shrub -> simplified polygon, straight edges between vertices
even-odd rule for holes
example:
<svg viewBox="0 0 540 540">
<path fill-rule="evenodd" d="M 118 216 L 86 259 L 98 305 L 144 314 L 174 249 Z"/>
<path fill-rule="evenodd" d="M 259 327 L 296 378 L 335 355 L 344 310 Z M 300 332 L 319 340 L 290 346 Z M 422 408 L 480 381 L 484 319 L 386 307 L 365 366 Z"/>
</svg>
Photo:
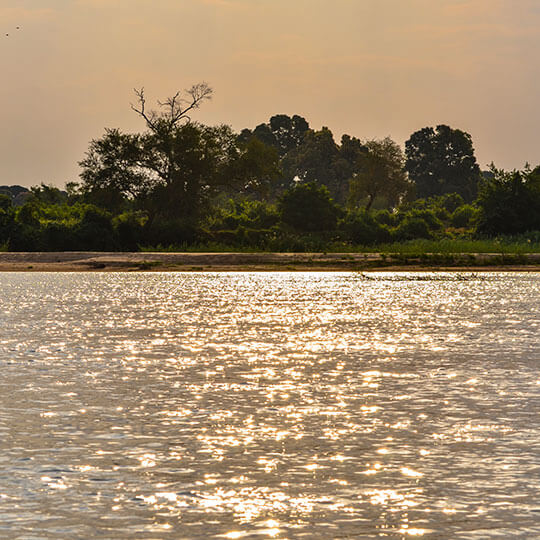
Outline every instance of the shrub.
<svg viewBox="0 0 540 540">
<path fill-rule="evenodd" d="M 430 229 L 429 225 L 424 218 L 415 215 L 407 215 L 395 230 L 396 238 L 400 241 L 418 239 L 429 239 L 433 238 L 433 234 Z"/>
<path fill-rule="evenodd" d="M 346 238 L 356 244 L 365 245 L 372 245 L 389 242 L 391 239 L 391 234 L 387 226 L 377 221 L 373 215 L 363 210 L 353 212 L 349 212 L 341 224 L 341 226 L 346 236 Z"/>
<path fill-rule="evenodd" d="M 113 218 L 113 227 L 118 246 L 120 250 L 136 251 L 139 249 L 139 245 L 144 241 L 144 225 L 146 222 L 147 218 L 145 214 L 141 212 L 125 212 Z"/>
<path fill-rule="evenodd" d="M 114 238 L 112 222 L 112 217 L 110 213 L 95 206 L 91 205 L 86 205 L 83 211 L 82 217 L 75 230 L 78 240 L 79 249 L 95 251 L 103 251 L 116 249 L 116 243 Z"/>
<path fill-rule="evenodd" d="M 336 229 L 338 218 L 341 212 L 339 207 L 333 201 L 327 188 L 314 182 L 303 184 L 299 184 L 287 190 L 280 199 L 278 205 L 281 221 L 288 226 L 302 232 L 314 232 L 331 231 Z"/>
<path fill-rule="evenodd" d="M 451 217 L 451 222 L 454 227 L 461 228 L 468 228 L 472 227 L 476 218 L 478 214 L 478 210 L 471 205 L 466 204 L 456 208 Z"/>
</svg>

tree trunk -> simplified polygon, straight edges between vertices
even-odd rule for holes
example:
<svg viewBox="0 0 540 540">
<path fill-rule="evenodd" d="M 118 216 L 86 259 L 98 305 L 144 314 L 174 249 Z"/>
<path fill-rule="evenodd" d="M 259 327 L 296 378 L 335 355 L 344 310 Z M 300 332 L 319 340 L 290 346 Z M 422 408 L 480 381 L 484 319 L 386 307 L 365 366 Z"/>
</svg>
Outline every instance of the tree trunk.
<svg viewBox="0 0 540 540">
<path fill-rule="evenodd" d="M 374 201 L 375 197 L 375 195 L 373 194 L 369 194 L 369 198 L 368 203 L 365 208 L 365 209 L 368 213 Z"/>
</svg>

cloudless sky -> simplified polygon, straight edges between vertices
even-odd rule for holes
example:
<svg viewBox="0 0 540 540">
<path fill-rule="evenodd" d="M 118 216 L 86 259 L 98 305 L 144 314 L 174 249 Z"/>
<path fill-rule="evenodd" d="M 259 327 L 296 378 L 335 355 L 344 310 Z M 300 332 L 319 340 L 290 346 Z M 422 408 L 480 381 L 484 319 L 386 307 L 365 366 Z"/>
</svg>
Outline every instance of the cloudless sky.
<svg viewBox="0 0 540 540">
<path fill-rule="evenodd" d="M 40 182 L 59 184 L 78 179 L 78 161 L 83 158 L 90 139 L 101 136 L 105 127 L 118 127 L 128 132 L 143 129 L 140 119 L 130 109 L 134 88 L 143 86 L 152 102 L 204 80 L 214 88 L 215 97 L 196 113 L 196 119 L 209 124 L 228 123 L 236 130 L 257 125 L 276 113 L 301 114 L 317 129 L 326 124 L 338 140 L 344 132 L 364 139 L 390 136 L 401 144 L 418 128 L 445 123 L 471 133 L 481 167 L 492 161 L 504 168 L 521 168 L 527 160 L 533 165 L 540 163 L 540 59 L 540 0 L 0 0 L 0 184 L 34 185 Z"/>
</svg>

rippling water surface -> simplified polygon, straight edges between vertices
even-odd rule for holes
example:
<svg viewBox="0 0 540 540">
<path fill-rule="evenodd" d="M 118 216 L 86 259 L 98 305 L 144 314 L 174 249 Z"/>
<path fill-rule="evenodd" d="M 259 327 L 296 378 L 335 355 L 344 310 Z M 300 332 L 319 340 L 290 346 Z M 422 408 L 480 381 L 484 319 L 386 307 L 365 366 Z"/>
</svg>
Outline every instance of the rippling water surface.
<svg viewBox="0 0 540 540">
<path fill-rule="evenodd" d="M 47 538 L 227 539 L 438 538 L 453 539 L 540 538 L 540 276 L 527 274 L 371 274 L 368 279 L 352 273 L 100 274 L 15 274 L 0 274 L 0 537 L 33 540 Z"/>
</svg>

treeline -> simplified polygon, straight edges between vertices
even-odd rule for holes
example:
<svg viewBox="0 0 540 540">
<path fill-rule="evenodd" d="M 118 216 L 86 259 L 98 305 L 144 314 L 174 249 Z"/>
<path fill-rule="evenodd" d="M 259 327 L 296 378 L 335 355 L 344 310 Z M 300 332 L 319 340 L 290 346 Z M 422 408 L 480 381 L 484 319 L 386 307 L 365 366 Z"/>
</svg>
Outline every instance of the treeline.
<svg viewBox="0 0 540 540">
<path fill-rule="evenodd" d="M 420 239 L 469 238 L 525 234 L 540 230 L 540 167 L 508 172 L 494 168 L 482 173 L 476 161 L 471 135 L 445 125 L 424 128 L 412 134 L 402 150 L 392 139 L 364 140 L 345 134 L 338 143 L 329 129 L 313 130 L 302 116 L 277 115 L 259 126 L 236 133 L 228 126 L 207 126 L 192 120 L 190 116 L 213 93 L 206 84 L 199 84 L 160 103 L 158 109 L 148 110 L 144 91 L 138 91 L 136 104 L 131 106 L 145 124 L 141 133 L 125 133 L 117 129 L 107 129 L 101 138 L 92 140 L 81 164 L 80 182 L 67 184 L 64 190 L 42 184 L 31 189 L 0 187 L 0 244 L 5 249 L 19 251 L 178 249 L 245 249 L 283 251 L 318 251 L 356 245 L 369 246 Z"/>
</svg>

